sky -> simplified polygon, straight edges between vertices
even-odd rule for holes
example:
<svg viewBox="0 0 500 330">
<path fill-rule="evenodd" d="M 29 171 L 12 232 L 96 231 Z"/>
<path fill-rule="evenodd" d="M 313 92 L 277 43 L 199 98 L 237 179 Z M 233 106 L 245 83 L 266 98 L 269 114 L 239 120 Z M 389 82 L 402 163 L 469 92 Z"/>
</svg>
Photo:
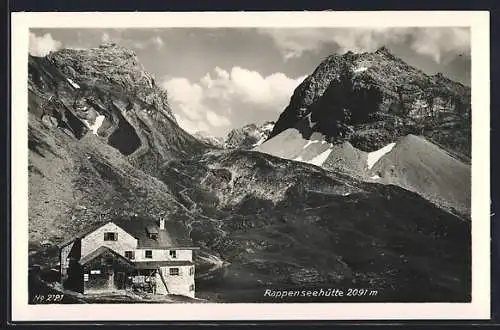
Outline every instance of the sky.
<svg viewBox="0 0 500 330">
<path fill-rule="evenodd" d="M 91 48 L 107 42 L 114 42 L 135 51 L 142 64 L 168 92 L 170 105 L 181 127 L 191 133 L 200 132 L 207 135 L 224 136 L 232 129 L 251 123 L 259 124 L 269 120 L 276 120 L 287 105 L 294 90 L 327 56 L 336 53 L 373 51 L 385 45 L 392 53 L 412 65 L 429 74 L 440 72 L 452 79 L 470 86 L 470 32 L 468 28 L 440 27 L 436 28 L 315 28 L 217 28 L 99 29 L 91 28 L 30 29 L 29 51 L 32 55 L 41 56 L 62 48 Z"/>
</svg>

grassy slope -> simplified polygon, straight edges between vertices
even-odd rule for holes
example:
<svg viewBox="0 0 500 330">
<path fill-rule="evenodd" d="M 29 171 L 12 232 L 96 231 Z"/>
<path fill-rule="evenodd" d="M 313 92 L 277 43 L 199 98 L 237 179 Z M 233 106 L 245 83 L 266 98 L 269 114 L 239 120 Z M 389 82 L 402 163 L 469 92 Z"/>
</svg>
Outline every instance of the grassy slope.
<svg viewBox="0 0 500 330">
<path fill-rule="evenodd" d="M 182 190 L 193 197 L 200 216 L 187 220 L 192 229 L 191 236 L 206 248 L 217 253 L 230 263 L 223 280 L 199 287 L 199 293 L 216 291 L 225 299 L 253 299 L 261 295 L 265 286 L 276 286 L 337 285 L 378 288 L 385 293 L 379 299 L 423 299 L 438 300 L 444 297 L 455 300 L 466 299 L 468 289 L 469 237 L 469 224 L 436 207 L 415 194 L 394 186 L 362 183 L 349 177 L 325 171 L 313 166 L 292 162 L 253 152 L 234 152 L 208 156 L 202 159 L 169 164 L 164 170 L 163 180 L 168 183 L 174 181 L 183 186 Z"/>
</svg>

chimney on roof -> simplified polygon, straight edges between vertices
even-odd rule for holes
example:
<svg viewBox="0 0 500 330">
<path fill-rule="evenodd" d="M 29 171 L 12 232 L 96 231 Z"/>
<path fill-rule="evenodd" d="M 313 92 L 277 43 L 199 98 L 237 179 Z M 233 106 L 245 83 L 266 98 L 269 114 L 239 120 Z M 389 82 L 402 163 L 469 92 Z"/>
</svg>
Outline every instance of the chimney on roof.
<svg viewBox="0 0 500 330">
<path fill-rule="evenodd" d="M 165 219 L 164 217 L 160 217 L 159 224 L 160 231 L 161 230 L 165 230 Z"/>
</svg>

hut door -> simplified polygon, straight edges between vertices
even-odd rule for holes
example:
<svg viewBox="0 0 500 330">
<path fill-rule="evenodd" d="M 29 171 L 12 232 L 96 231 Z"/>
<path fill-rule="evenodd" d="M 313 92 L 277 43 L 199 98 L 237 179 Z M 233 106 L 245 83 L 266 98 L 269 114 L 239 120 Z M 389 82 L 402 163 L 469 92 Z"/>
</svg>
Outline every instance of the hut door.
<svg viewBox="0 0 500 330">
<path fill-rule="evenodd" d="M 111 269 L 108 273 L 108 287 L 109 289 L 113 289 L 115 286 L 114 275 L 114 271 L 112 270 Z"/>
<path fill-rule="evenodd" d="M 126 289 L 126 274 L 123 272 L 118 272 L 116 275 L 115 281 L 115 285 L 117 289 L 121 290 Z"/>
</svg>

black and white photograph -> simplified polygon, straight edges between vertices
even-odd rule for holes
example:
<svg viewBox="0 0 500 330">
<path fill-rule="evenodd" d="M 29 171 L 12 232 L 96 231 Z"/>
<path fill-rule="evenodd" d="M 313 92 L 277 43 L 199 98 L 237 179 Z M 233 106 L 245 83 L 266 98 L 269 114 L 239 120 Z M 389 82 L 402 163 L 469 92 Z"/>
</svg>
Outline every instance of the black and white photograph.
<svg viewBox="0 0 500 330">
<path fill-rule="evenodd" d="M 186 306 L 194 313 L 208 304 L 245 303 L 253 306 L 321 303 L 319 308 L 334 309 L 345 303 L 368 306 L 386 303 L 414 303 L 471 304 L 485 296 L 472 294 L 483 275 L 473 270 L 473 261 L 480 267 L 474 244 L 489 238 L 484 196 L 473 196 L 489 184 L 471 172 L 488 170 L 489 150 L 479 151 L 489 143 L 488 128 L 473 126 L 488 117 L 487 98 L 476 106 L 473 102 L 480 88 L 472 80 L 488 82 L 487 72 L 474 72 L 473 32 L 471 23 L 441 25 L 435 16 L 429 16 L 436 26 L 386 25 L 358 20 L 358 25 L 304 26 L 290 16 L 293 26 L 272 25 L 270 18 L 247 26 L 201 26 L 193 19 L 192 26 L 138 25 L 102 25 L 103 17 L 95 17 L 101 25 L 61 23 L 27 27 L 22 71 L 13 71 L 24 87 L 24 103 L 13 107 L 13 113 L 23 113 L 24 127 L 17 128 L 27 146 L 18 145 L 13 150 L 25 153 L 26 209 L 14 221 L 26 223 L 24 240 L 13 234 L 13 244 L 24 242 L 24 274 L 16 274 L 16 281 L 27 281 L 27 306 L 166 304 Z"/>
</svg>

